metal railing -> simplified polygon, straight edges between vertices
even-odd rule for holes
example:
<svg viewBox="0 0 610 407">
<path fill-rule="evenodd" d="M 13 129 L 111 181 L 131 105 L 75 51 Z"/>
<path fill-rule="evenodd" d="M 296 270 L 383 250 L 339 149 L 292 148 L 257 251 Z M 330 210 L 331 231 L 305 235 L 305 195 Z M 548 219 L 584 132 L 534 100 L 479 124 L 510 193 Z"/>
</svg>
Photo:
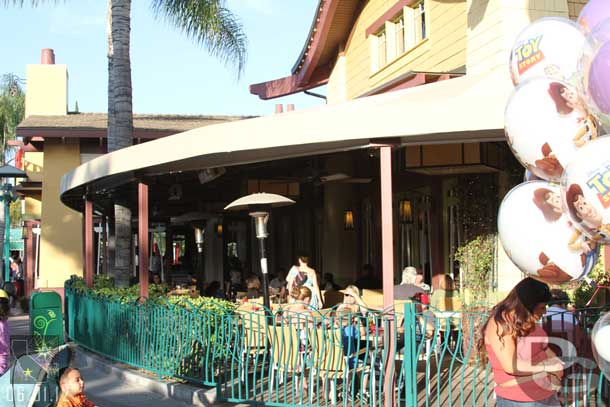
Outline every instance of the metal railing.
<svg viewBox="0 0 610 407">
<path fill-rule="evenodd" d="M 165 376 L 177 377 L 191 382 L 216 386 L 218 400 L 278 406 L 298 405 L 313 406 L 382 406 L 388 396 L 398 406 L 495 406 L 493 375 L 489 363 L 481 364 L 476 346 L 477 331 L 486 316 L 483 311 L 433 312 L 414 303 L 398 304 L 392 310 L 349 313 L 338 308 L 300 313 L 265 311 L 262 306 L 250 304 L 233 310 L 206 310 L 176 306 L 164 301 L 137 304 L 120 298 L 103 298 L 66 288 L 68 337 L 86 348 L 110 358 Z M 560 339 L 571 338 L 580 357 L 566 373 L 561 394 L 565 406 L 606 406 L 609 395 L 608 383 L 591 361 L 590 330 L 603 309 L 588 309 L 560 316 L 551 315 L 542 323 Z M 393 392 L 386 387 L 388 373 L 392 375 Z M 389 350 L 391 341 L 395 344 L 394 351 Z M 578 322 L 568 327 L 568 320 Z M 389 329 L 393 322 L 399 329 Z"/>
</svg>

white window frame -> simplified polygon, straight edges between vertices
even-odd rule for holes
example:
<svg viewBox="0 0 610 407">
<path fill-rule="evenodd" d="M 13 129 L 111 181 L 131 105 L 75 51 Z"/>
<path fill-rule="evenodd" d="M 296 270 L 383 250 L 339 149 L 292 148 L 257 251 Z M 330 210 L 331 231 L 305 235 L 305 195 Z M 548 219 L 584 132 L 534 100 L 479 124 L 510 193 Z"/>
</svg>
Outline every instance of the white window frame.
<svg viewBox="0 0 610 407">
<path fill-rule="evenodd" d="M 370 35 L 371 72 L 374 73 L 382 69 L 401 56 L 407 53 L 429 37 L 429 27 L 427 19 L 427 0 L 421 0 L 409 6 L 404 7 L 402 12 L 395 16 L 390 20 L 385 22 L 379 30 L 375 33 Z"/>
</svg>

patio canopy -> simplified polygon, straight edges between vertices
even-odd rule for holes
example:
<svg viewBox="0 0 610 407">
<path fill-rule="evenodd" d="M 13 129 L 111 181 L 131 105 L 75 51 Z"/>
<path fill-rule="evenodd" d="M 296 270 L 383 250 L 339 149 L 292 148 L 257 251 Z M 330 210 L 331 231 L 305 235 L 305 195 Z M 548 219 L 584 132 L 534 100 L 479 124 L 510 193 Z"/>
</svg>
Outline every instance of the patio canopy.
<svg viewBox="0 0 610 407">
<path fill-rule="evenodd" d="M 80 207 L 84 193 L 121 185 L 136 179 L 150 175 L 196 170 L 214 167 L 238 165 L 301 156 L 308 156 L 364 148 L 390 142 L 398 145 L 490 141 L 504 141 L 504 113 L 506 102 L 513 88 L 507 72 L 499 69 L 484 76 L 467 76 L 336 104 L 199 128 L 127 148 L 102 156 L 81 165 L 63 176 L 60 191 L 62 201 L 73 208 Z"/>
</svg>

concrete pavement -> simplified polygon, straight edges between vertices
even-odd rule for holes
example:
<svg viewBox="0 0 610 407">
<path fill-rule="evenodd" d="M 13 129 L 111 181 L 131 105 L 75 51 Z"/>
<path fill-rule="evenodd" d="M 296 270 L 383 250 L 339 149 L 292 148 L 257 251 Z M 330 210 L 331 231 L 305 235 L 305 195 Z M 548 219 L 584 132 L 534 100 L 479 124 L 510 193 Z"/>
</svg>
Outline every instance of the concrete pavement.
<svg viewBox="0 0 610 407">
<path fill-rule="evenodd" d="M 157 376 L 131 368 L 125 365 L 113 362 L 86 351 L 75 345 L 73 349 L 73 357 L 72 366 L 79 368 L 85 381 L 85 395 L 99 407 L 143 406 L 147 407 L 168 406 L 246 406 L 245 404 L 239 405 L 228 403 L 215 403 L 215 389 L 203 388 L 165 380 L 160 380 Z M 16 338 L 14 349 L 15 357 L 26 353 L 28 346 L 26 339 L 29 334 L 29 317 L 25 315 L 9 317 L 9 324 L 12 337 Z"/>
</svg>

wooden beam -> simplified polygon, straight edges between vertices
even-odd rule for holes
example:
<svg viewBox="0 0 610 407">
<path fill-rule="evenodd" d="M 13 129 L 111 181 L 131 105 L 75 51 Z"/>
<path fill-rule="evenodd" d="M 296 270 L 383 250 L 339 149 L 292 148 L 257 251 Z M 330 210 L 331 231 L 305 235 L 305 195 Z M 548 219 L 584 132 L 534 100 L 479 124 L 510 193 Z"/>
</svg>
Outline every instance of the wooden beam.
<svg viewBox="0 0 610 407">
<path fill-rule="evenodd" d="M 94 239 L 93 218 L 93 201 L 86 199 L 84 205 L 85 205 L 84 218 L 84 244 L 85 248 L 84 252 L 85 256 L 84 267 L 84 277 L 87 287 L 92 288 L 93 286 L 94 262 L 93 239 Z"/>
<path fill-rule="evenodd" d="M 148 298 L 149 294 L 148 260 L 149 252 L 148 246 L 149 242 L 148 220 L 149 222 L 148 209 L 148 185 L 140 182 L 138 184 L 138 239 L 139 249 L 138 253 L 139 269 L 140 297 L 144 297 Z"/>
<path fill-rule="evenodd" d="M 392 164 L 391 160 L 392 146 L 382 146 L 380 149 L 380 176 L 381 198 L 382 248 L 382 257 L 383 295 L 384 309 L 387 310 L 394 306 L 394 279 L 393 230 L 392 207 Z M 390 407 L 394 404 L 394 368 L 393 363 L 387 363 L 386 367 L 384 388 L 386 391 L 386 395 L 384 405 Z M 393 355 L 396 347 L 395 336 L 396 322 L 393 317 L 389 316 L 388 320 L 389 336 L 388 334 L 389 341 L 387 350 L 389 355 Z"/>
</svg>

